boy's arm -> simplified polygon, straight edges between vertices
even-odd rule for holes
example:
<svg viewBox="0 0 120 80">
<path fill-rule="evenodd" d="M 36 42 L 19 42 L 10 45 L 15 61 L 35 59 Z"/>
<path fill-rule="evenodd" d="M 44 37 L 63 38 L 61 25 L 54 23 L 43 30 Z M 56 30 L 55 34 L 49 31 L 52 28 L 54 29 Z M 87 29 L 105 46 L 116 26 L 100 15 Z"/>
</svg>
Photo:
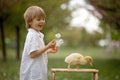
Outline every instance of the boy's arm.
<svg viewBox="0 0 120 80">
<path fill-rule="evenodd" d="M 43 53 L 50 48 L 47 46 L 46 46 L 41 49 L 34 51 L 30 53 L 30 57 L 33 58 L 37 57 Z"/>
<path fill-rule="evenodd" d="M 46 51 L 51 48 L 55 48 L 54 47 L 56 44 L 55 40 L 52 40 L 52 41 L 48 43 L 45 47 L 41 48 L 38 50 L 34 51 L 30 53 L 30 57 L 33 58 L 37 57 Z"/>
</svg>

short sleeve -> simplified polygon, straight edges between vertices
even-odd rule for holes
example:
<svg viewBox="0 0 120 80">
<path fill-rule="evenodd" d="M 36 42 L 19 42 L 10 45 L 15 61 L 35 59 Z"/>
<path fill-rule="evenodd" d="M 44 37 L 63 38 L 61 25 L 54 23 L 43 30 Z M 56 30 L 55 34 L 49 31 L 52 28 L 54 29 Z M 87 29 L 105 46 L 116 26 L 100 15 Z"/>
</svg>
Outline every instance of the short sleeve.
<svg viewBox="0 0 120 80">
<path fill-rule="evenodd" d="M 39 40 L 40 42 L 39 37 L 40 36 L 35 35 L 31 36 L 30 35 L 29 42 L 29 47 L 28 45 L 29 49 L 28 55 L 32 52 L 38 50 L 40 47 Z"/>
</svg>

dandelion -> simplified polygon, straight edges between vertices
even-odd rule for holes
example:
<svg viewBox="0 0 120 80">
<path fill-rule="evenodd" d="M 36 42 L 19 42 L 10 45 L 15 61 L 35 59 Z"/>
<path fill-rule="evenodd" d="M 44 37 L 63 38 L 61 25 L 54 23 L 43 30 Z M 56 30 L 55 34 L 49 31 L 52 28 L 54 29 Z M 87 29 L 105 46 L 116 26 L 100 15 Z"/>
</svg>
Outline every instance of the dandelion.
<svg viewBox="0 0 120 80">
<path fill-rule="evenodd" d="M 58 39 L 62 36 L 60 35 L 62 34 L 58 33 L 54 35 L 56 36 L 55 37 Z"/>
</svg>

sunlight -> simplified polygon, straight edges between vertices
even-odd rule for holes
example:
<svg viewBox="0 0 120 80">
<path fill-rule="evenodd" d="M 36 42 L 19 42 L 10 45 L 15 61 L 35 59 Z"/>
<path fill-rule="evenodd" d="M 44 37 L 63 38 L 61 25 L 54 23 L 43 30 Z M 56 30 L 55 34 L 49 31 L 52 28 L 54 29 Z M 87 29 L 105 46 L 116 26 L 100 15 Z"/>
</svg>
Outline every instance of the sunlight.
<svg viewBox="0 0 120 80">
<path fill-rule="evenodd" d="M 102 33 L 102 30 L 99 26 L 100 22 L 99 19 L 92 14 L 87 10 L 88 8 L 92 10 L 94 10 L 94 8 L 90 5 L 85 2 L 85 0 L 70 0 L 69 5 L 68 3 L 68 8 L 71 12 L 72 20 L 70 22 L 70 26 L 75 27 L 84 27 L 88 32 L 93 33 L 95 31 L 100 32 L 98 33 Z"/>
</svg>

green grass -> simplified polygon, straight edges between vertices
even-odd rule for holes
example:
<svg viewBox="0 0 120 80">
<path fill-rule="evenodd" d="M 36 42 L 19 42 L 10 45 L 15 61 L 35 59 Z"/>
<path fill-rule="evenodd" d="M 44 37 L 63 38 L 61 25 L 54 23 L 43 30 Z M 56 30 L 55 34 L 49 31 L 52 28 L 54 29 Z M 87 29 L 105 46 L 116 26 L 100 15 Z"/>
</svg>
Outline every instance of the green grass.
<svg viewBox="0 0 120 80">
<path fill-rule="evenodd" d="M 18 61 L 9 59 L 7 62 L 4 62 L 0 61 L 0 80 L 19 80 L 19 67 L 20 63 L 19 65 L 20 62 Z"/>
<path fill-rule="evenodd" d="M 48 76 L 49 80 L 50 80 L 50 72 L 51 68 L 66 68 L 67 66 L 67 65 L 64 61 L 64 59 L 69 53 L 76 52 L 82 53 L 84 55 L 88 55 L 92 56 L 94 60 L 93 62 L 93 66 L 86 65 L 82 66 L 79 67 L 82 68 L 94 68 L 99 70 L 99 80 L 120 80 L 120 70 L 119 72 L 120 66 L 120 55 L 119 51 L 118 53 L 106 53 L 106 51 L 102 48 L 85 48 L 87 49 L 79 48 L 60 48 L 60 50 L 55 54 L 49 54 L 48 57 L 49 61 L 48 66 Z M 12 50 L 8 50 L 9 54 L 7 56 L 7 60 L 8 58 L 7 62 L 2 62 L 1 58 L 1 52 L 0 55 L 0 80 L 19 80 L 19 73 L 20 61 L 15 60 L 15 52 Z M 65 73 L 61 72 L 57 72 L 59 73 L 56 73 L 56 80 L 92 80 L 92 75 L 89 73 L 79 73 L 71 72 L 73 73 L 63 72 Z M 73 69 L 76 66 L 72 66 Z"/>
<path fill-rule="evenodd" d="M 119 72 L 120 66 L 120 60 L 110 59 L 101 59 L 103 60 L 99 59 L 95 59 L 94 61 L 94 65 L 92 67 L 88 65 L 82 66 L 79 67 L 82 68 L 94 68 L 99 70 L 99 80 L 120 80 L 120 70 Z M 89 73 L 68 73 L 58 72 L 60 73 L 56 74 L 56 80 L 91 80 L 92 75 Z M 66 68 L 67 66 L 63 61 L 65 60 L 61 58 L 62 59 L 58 58 L 60 59 L 49 59 L 49 71 L 51 67 L 52 68 Z M 74 67 L 76 66 L 71 66 Z M 50 78 L 50 75 L 49 76 Z"/>
<path fill-rule="evenodd" d="M 105 48 L 98 48 L 94 47 L 82 48 L 76 47 L 78 48 L 72 48 L 62 47 L 64 48 L 60 48 L 57 53 L 57 54 L 54 55 L 50 54 L 49 57 L 52 58 L 64 58 L 71 53 L 77 52 L 83 54 L 84 56 L 88 55 L 93 57 L 95 59 L 120 59 L 120 50 L 115 52 L 110 52 L 112 53 L 107 52 Z"/>
</svg>

